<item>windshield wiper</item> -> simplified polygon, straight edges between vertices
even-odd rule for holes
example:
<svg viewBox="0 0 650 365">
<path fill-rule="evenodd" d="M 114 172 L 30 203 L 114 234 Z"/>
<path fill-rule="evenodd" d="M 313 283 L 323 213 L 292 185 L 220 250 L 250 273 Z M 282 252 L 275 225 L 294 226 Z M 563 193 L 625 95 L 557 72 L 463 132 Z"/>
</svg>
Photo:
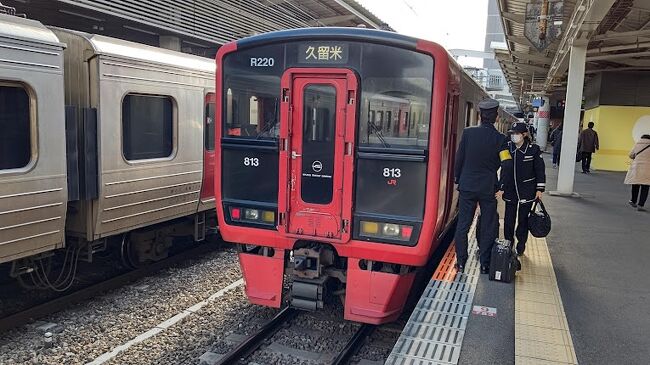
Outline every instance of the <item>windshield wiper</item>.
<svg viewBox="0 0 650 365">
<path fill-rule="evenodd" d="M 390 145 L 388 144 L 383 136 L 381 129 L 372 121 L 369 120 L 368 123 L 369 127 L 373 130 L 373 132 L 382 143 L 384 148 L 390 148 Z"/>
</svg>

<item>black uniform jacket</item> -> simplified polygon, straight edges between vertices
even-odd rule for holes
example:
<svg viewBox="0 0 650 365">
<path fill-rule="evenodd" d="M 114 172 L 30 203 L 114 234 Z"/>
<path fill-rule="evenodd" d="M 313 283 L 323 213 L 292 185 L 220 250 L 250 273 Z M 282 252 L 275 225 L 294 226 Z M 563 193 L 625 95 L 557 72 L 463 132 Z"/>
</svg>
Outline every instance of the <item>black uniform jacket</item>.
<svg viewBox="0 0 650 365">
<path fill-rule="evenodd" d="M 536 191 L 544 191 L 546 186 L 545 165 L 539 145 L 526 141 L 518 150 L 513 142 L 508 142 L 508 147 L 513 160 L 511 164 L 506 167 L 509 171 L 502 171 L 500 182 L 504 190 L 503 198 L 505 202 L 530 202 L 535 200 Z"/>
<path fill-rule="evenodd" d="M 493 124 L 489 123 L 485 123 L 478 126 L 465 128 L 461 140 L 458 151 L 456 155 L 455 168 L 455 181 L 458 185 L 458 191 L 475 192 L 481 194 L 494 194 L 499 188 L 498 183 L 497 172 L 502 163 L 511 160 L 508 149 L 506 136 L 496 130 Z"/>
</svg>

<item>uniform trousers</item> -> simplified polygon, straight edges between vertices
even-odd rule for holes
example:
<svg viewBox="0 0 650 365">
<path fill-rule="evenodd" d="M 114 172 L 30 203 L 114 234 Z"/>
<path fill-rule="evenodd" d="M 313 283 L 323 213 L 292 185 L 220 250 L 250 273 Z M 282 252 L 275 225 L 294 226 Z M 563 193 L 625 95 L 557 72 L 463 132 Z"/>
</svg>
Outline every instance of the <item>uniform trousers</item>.
<svg viewBox="0 0 650 365">
<path fill-rule="evenodd" d="M 504 237 L 514 244 L 515 242 L 514 238 L 516 237 L 516 244 L 517 252 L 521 254 L 524 252 L 528 236 L 528 216 L 534 202 L 523 203 L 511 202 L 506 202 L 505 206 L 504 227 Z M 517 221 L 516 230 L 515 229 L 515 224 Z"/>
<path fill-rule="evenodd" d="M 496 238 L 497 231 L 493 228 L 497 225 L 497 203 L 494 194 L 484 194 L 476 192 L 461 191 L 459 199 L 459 210 L 458 221 L 455 235 L 455 239 L 457 262 L 465 264 L 468 258 L 468 234 L 476 211 L 477 203 L 480 207 L 481 211 L 481 218 L 477 238 L 479 243 L 480 259 L 481 265 L 489 265 L 491 252 L 492 247 Z"/>
</svg>

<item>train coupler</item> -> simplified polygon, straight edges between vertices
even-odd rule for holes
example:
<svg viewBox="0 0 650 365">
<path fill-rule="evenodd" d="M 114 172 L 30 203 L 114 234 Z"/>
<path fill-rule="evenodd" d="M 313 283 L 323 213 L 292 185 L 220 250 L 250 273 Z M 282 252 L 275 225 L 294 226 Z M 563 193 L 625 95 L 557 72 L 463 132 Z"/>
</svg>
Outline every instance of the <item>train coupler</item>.
<svg viewBox="0 0 650 365">
<path fill-rule="evenodd" d="M 298 309 L 310 311 L 314 311 L 318 309 L 322 309 L 324 304 L 323 298 L 325 283 L 328 278 L 326 277 L 322 277 L 317 279 L 305 279 L 305 280 L 294 278 L 291 290 L 291 306 Z"/>
</svg>

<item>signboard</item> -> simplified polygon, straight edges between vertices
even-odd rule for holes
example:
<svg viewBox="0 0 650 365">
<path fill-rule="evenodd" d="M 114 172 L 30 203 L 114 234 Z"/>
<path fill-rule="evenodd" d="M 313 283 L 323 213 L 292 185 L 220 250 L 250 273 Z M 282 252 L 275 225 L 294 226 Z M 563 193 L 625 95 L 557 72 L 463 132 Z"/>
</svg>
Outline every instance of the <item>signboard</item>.
<svg viewBox="0 0 650 365">
<path fill-rule="evenodd" d="M 538 51 L 542 51 L 559 38 L 562 32 L 563 10 L 563 1 L 539 0 L 534 0 L 527 5 L 525 19 L 525 36 L 533 45 Z"/>
<path fill-rule="evenodd" d="M 298 48 L 298 63 L 323 64 L 345 64 L 348 62 L 349 50 L 348 44 L 340 42 L 312 42 L 301 44 Z"/>
</svg>

